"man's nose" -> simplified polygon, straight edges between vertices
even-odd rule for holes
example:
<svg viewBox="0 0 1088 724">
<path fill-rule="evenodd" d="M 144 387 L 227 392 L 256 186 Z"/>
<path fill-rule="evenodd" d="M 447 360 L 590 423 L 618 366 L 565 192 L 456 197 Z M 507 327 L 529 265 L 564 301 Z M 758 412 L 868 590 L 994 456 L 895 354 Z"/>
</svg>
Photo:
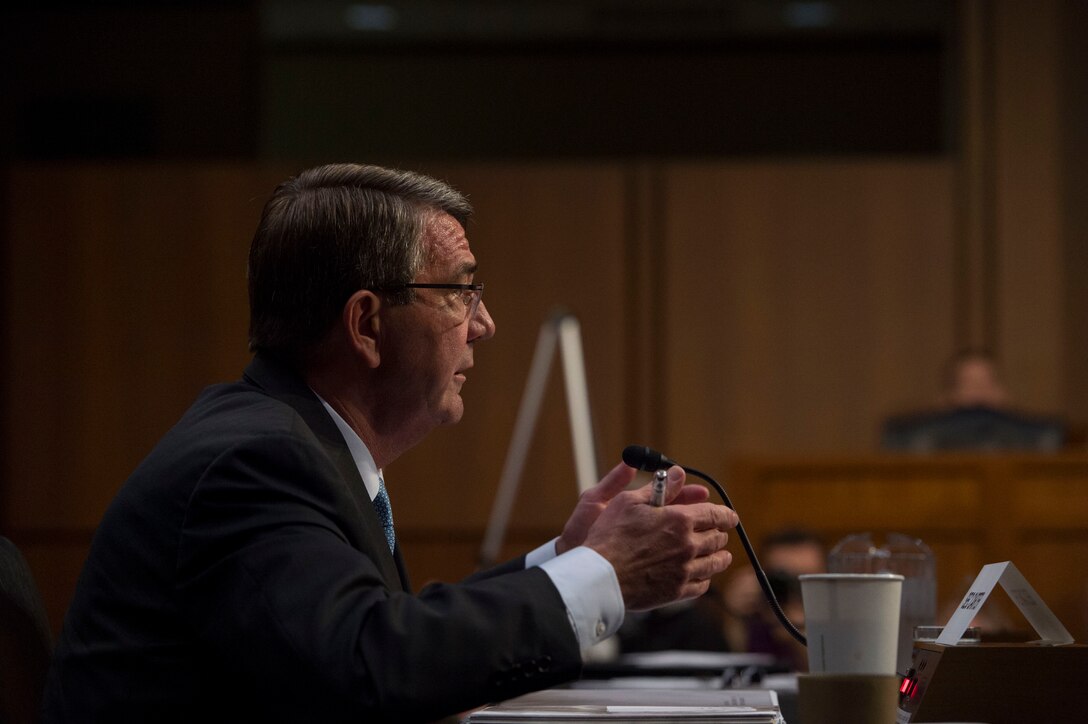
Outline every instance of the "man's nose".
<svg viewBox="0 0 1088 724">
<path fill-rule="evenodd" d="M 486 340 L 494 336 L 496 329 L 496 325 L 494 321 L 486 307 L 484 301 L 480 300 L 478 307 L 470 323 L 470 340 Z"/>
</svg>

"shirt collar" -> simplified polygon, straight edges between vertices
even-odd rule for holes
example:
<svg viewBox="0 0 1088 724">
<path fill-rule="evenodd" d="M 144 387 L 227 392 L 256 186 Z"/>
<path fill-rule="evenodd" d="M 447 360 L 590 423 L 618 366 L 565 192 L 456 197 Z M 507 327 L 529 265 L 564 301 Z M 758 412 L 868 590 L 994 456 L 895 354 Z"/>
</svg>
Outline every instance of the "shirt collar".
<svg viewBox="0 0 1088 724">
<path fill-rule="evenodd" d="M 382 472 L 377 466 L 372 455 L 356 432 L 338 413 L 331 405 L 315 392 L 318 398 L 329 414 L 343 437 L 371 500 L 375 498 L 378 492 Z"/>
</svg>

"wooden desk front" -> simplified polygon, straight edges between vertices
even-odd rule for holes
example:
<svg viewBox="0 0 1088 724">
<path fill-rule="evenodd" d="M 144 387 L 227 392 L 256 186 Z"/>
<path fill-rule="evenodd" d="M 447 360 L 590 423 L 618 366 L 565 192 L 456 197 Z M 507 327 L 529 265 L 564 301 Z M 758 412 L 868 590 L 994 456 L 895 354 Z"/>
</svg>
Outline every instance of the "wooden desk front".
<svg viewBox="0 0 1088 724">
<path fill-rule="evenodd" d="M 733 459 L 725 485 L 755 546 L 769 533 L 784 527 L 802 527 L 818 534 L 830 548 L 847 534 L 871 532 L 878 543 L 892 531 L 920 538 L 935 551 L 937 570 L 939 623 L 943 623 L 984 564 L 1011 559 L 1079 642 L 1088 639 L 1088 454 L 1008 455 L 1000 454 L 919 456 L 891 454 L 827 457 L 746 456 Z M 1015 630 L 1027 629 L 1028 625 L 1002 594 L 987 602 Z M 738 559 L 743 556 L 739 545 L 730 545 Z"/>
</svg>

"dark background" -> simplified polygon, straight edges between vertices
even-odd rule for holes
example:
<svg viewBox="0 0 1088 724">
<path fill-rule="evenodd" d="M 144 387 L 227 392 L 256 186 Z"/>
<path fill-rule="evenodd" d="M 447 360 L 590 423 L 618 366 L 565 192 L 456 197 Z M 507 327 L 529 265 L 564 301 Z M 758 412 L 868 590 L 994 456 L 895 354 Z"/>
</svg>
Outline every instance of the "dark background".
<svg viewBox="0 0 1088 724">
<path fill-rule="evenodd" d="M 0 12 L 2 58 L 0 152 L 4 159 L 143 158 L 340 159 L 714 156 L 949 153 L 955 141 L 955 3 L 943 0 L 800 2 L 749 0 L 745 2 L 554 0 L 353 3 L 281 1 L 269 2 L 16 2 Z"/>
</svg>

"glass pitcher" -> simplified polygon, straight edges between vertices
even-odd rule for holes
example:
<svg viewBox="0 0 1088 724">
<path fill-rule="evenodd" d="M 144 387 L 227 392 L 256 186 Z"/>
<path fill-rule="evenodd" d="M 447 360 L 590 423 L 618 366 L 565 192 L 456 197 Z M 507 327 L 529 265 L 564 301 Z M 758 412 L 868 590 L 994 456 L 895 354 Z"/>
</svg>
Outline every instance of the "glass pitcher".
<svg viewBox="0 0 1088 724">
<path fill-rule="evenodd" d="M 910 665 L 913 646 L 913 632 L 915 627 L 935 624 L 937 599 L 934 556 L 930 548 L 919 539 L 898 533 L 889 533 L 884 546 L 876 547 L 869 532 L 845 536 L 830 552 L 828 558 L 828 571 L 834 573 L 896 573 L 904 576 L 902 595 L 897 668 L 898 672 L 906 672 Z"/>
</svg>

